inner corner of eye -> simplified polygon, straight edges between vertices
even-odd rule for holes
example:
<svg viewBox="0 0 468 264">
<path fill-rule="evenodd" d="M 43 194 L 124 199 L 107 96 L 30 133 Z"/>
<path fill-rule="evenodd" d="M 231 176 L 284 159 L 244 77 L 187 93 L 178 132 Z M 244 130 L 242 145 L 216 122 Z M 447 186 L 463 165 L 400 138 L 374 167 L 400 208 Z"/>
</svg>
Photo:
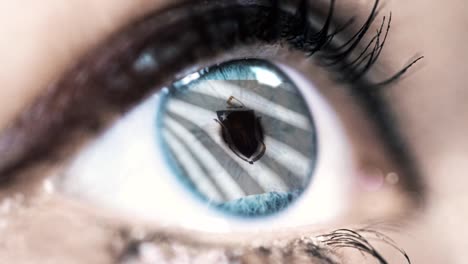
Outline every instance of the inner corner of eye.
<svg viewBox="0 0 468 264">
<path fill-rule="evenodd" d="M 301 88 L 294 83 L 288 74 L 275 64 L 266 60 L 256 59 L 240 59 L 225 62 L 188 75 L 172 84 L 162 96 L 157 113 L 157 130 L 158 144 L 165 163 L 172 174 L 194 198 L 216 211 L 220 211 L 232 216 L 249 217 L 269 216 L 286 209 L 300 196 L 310 183 L 317 159 L 317 144 L 315 126 L 309 106 L 302 94 Z"/>
</svg>

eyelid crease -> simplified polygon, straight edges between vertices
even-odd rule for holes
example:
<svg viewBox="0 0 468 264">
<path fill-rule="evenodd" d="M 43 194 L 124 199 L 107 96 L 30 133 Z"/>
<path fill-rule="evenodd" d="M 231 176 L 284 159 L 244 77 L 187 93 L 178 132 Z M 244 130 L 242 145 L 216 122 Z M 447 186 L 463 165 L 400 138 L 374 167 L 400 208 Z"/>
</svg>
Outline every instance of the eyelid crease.
<svg viewBox="0 0 468 264">
<path fill-rule="evenodd" d="M 87 56 L 61 80 L 52 85 L 8 128 L 0 133 L 0 181 L 8 182 L 17 171 L 31 166 L 40 161 L 52 161 L 61 159 L 60 149 L 64 146 L 70 146 L 75 137 L 89 138 L 101 131 L 115 118 L 125 112 L 136 102 L 141 100 L 151 92 L 169 81 L 174 72 L 178 72 L 185 66 L 175 65 L 171 62 L 186 55 L 186 64 L 192 63 L 197 59 L 190 54 L 176 54 L 169 49 L 174 43 L 176 34 L 164 27 L 166 24 L 159 22 L 169 23 L 173 29 L 175 25 L 184 25 L 209 39 L 214 37 L 209 27 L 200 29 L 200 25 L 214 26 L 214 29 L 226 29 L 228 34 L 232 28 L 223 28 L 222 18 L 240 21 L 247 18 L 250 13 L 243 8 L 256 1 L 246 0 L 235 2 L 247 4 L 226 10 L 228 1 L 216 1 L 217 9 L 208 5 L 201 5 L 189 10 L 178 10 L 182 15 L 172 9 L 148 17 L 117 34 Z M 286 32 L 298 34 L 296 38 L 286 35 L 281 36 L 304 48 L 316 52 L 331 42 L 331 37 L 328 33 L 330 24 L 325 23 L 324 28 L 314 33 L 313 29 L 309 28 L 304 32 L 299 30 L 304 24 L 300 25 L 288 24 L 292 27 Z M 149 72 L 136 72 L 130 67 L 141 51 L 147 48 L 148 43 L 154 45 L 158 42 L 165 51 L 162 55 L 168 56 L 165 66 Z M 259 33 L 264 31 L 260 22 L 271 22 L 278 14 L 274 13 L 248 19 L 258 19 L 259 25 L 250 28 L 240 27 L 235 29 L 260 34 L 251 38 L 267 41 L 276 36 Z M 224 43 L 215 44 L 217 49 L 229 50 L 232 41 L 226 38 Z M 299 22 L 306 23 L 309 13 L 298 10 Z M 365 81 L 361 80 L 362 87 L 370 87 Z M 310 7 L 308 1 L 299 1 L 303 5 Z M 211 16 L 202 16 L 203 12 L 211 12 Z M 205 57 L 212 51 L 201 51 Z M 334 0 L 331 0 L 330 10 L 333 10 Z M 245 37 L 240 37 L 240 41 L 250 41 Z M 300 44 L 301 38 L 309 44 Z M 217 25 L 209 25 L 210 22 L 217 22 Z M 326 20 L 331 20 L 331 13 Z M 186 15 L 185 20 L 179 17 Z M 186 6 L 184 1 L 180 6 Z M 186 3 L 190 6 L 195 3 Z M 315 38 L 315 42 L 310 42 Z"/>
</svg>

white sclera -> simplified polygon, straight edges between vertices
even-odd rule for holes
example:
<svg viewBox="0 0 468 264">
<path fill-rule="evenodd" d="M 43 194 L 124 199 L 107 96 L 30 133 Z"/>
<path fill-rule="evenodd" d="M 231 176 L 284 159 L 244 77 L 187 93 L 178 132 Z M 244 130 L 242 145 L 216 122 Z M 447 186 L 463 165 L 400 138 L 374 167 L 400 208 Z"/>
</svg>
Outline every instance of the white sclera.
<svg viewBox="0 0 468 264">
<path fill-rule="evenodd" d="M 57 189 L 63 193 L 90 203 L 105 207 L 160 224 L 176 226 L 210 232 L 224 232 L 254 230 L 270 230 L 276 228 L 318 224 L 322 224 L 338 216 L 345 207 L 351 178 L 352 158 L 346 136 L 334 111 L 311 83 L 293 69 L 284 65 L 277 65 L 295 83 L 307 102 L 313 117 L 318 140 L 318 153 L 314 173 L 310 185 L 297 200 L 287 209 L 271 216 L 258 218 L 235 218 L 213 209 L 194 198 L 172 173 L 165 162 L 157 141 L 160 136 L 155 123 L 160 96 L 158 94 L 149 98 L 130 112 L 80 153 L 63 176 L 57 182 Z"/>
</svg>

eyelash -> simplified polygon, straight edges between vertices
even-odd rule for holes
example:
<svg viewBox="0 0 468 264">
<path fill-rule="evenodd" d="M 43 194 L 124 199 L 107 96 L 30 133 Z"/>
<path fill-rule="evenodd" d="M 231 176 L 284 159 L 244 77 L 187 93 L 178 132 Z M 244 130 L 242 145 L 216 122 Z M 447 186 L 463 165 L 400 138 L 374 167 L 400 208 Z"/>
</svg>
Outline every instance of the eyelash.
<svg viewBox="0 0 468 264">
<path fill-rule="evenodd" d="M 231 262 L 251 263 L 244 257 L 252 253 L 259 258 L 254 258 L 255 263 L 281 263 L 290 262 L 298 255 L 303 262 L 313 263 L 334 264 L 341 263 L 342 255 L 341 249 L 347 249 L 356 250 L 365 257 L 369 257 L 378 263 L 383 264 L 388 264 L 388 261 L 374 245 L 378 242 L 389 247 L 397 254 L 401 256 L 405 263 L 410 264 L 412 263 L 408 254 L 388 237 L 384 234 L 374 230 L 366 228 L 354 229 L 339 229 L 316 237 L 304 235 L 300 238 L 292 239 L 288 241 L 283 239 L 281 243 L 256 246 L 235 248 L 236 253 L 231 255 L 232 248 L 220 248 L 221 245 L 217 244 L 215 248 L 221 250 L 220 254 L 230 256 Z M 121 241 L 118 248 L 113 249 L 116 261 L 116 263 L 123 263 L 127 260 L 139 259 L 141 254 L 139 249 L 146 244 L 150 243 L 156 247 L 177 248 L 166 245 L 183 245 L 189 248 L 195 248 L 194 253 L 199 254 L 207 248 L 213 247 L 208 243 L 204 243 L 195 245 L 189 241 L 180 240 L 175 234 L 155 232 L 144 237 L 137 238 L 133 236 L 131 231 L 123 227 L 118 234 L 116 240 Z M 188 258 L 193 257 L 185 252 Z"/>
<path fill-rule="evenodd" d="M 380 1 L 376 0 L 367 19 L 359 29 L 341 45 L 334 45 L 333 39 L 353 24 L 354 19 L 350 19 L 340 27 L 330 34 L 335 7 L 336 0 L 331 0 L 327 16 L 320 31 L 315 29 L 310 25 L 311 10 L 307 0 L 298 1 L 294 14 L 286 13 L 281 7 L 278 0 L 270 0 L 270 6 L 252 6 L 253 10 L 247 10 L 248 8 L 240 5 L 231 7 L 228 12 L 222 12 L 215 8 L 205 13 L 203 17 L 193 15 L 190 19 L 198 29 L 199 33 L 209 48 L 225 51 L 240 43 L 245 44 L 257 40 L 268 44 L 279 42 L 297 50 L 304 52 L 307 58 L 320 53 L 321 66 L 331 68 L 340 76 L 337 81 L 351 84 L 360 80 L 376 63 L 385 45 L 391 23 L 391 12 L 388 21 L 384 15 L 380 28 L 369 41 L 360 54 L 351 60 L 350 58 L 361 45 L 368 31 L 375 20 Z M 395 81 L 423 57 L 418 57 L 405 67 L 389 78 L 381 82 L 367 85 L 373 87 L 386 85 Z M 233 29 L 239 31 L 230 37 L 226 37 Z M 205 25 L 210 25 L 215 28 L 205 29 Z"/>
<path fill-rule="evenodd" d="M 336 0 L 331 0 L 327 17 L 320 30 L 314 29 L 310 24 L 311 10 L 307 0 L 300 1 L 296 6 L 294 14 L 286 13 L 281 7 L 279 1 L 271 0 L 268 6 L 254 5 L 246 6 L 239 4 L 231 6 L 222 6 L 224 2 L 217 3 L 222 7 L 212 7 L 212 9 L 186 15 L 187 20 L 179 22 L 179 28 L 187 28 L 199 34 L 198 36 L 191 35 L 177 36 L 177 34 L 157 35 L 158 41 L 153 41 L 151 36 L 146 43 L 154 43 L 163 44 L 158 48 L 163 52 L 151 51 L 157 53 L 154 58 L 162 58 L 173 55 L 187 63 L 194 63 L 201 57 L 213 56 L 210 52 L 225 52 L 240 44 L 246 45 L 256 41 L 267 44 L 277 43 L 285 44 L 291 48 L 304 52 L 306 57 L 310 57 L 318 53 L 321 66 L 331 69 L 333 74 L 337 76 L 336 81 L 342 83 L 352 84 L 360 82 L 360 87 L 364 86 L 368 88 L 388 85 L 397 80 L 422 57 L 417 58 L 408 65 L 389 78 L 378 83 L 370 83 L 363 79 L 364 75 L 373 67 L 380 56 L 387 38 L 391 23 L 391 13 L 388 20 L 384 16 L 379 29 L 358 56 L 353 56 L 358 48 L 362 47 L 362 43 L 376 17 L 379 0 L 375 0 L 373 7 L 367 19 L 359 29 L 341 45 L 335 45 L 333 39 L 348 28 L 355 21 L 351 18 L 341 27 L 330 34 Z M 195 46 L 197 50 L 193 51 L 193 44 L 199 40 L 203 41 L 203 45 Z M 174 45 L 180 45 L 176 48 L 178 56 L 169 52 Z M 153 70 L 148 71 L 150 81 L 154 80 Z M 136 49 L 136 53 L 142 53 L 142 47 Z M 165 18 L 161 18 L 156 22 L 161 22 Z M 139 77 L 144 78 L 145 74 Z"/>
<path fill-rule="evenodd" d="M 188 70 L 188 65 L 196 65 L 200 59 L 212 57 L 221 52 L 227 52 L 236 45 L 246 45 L 256 42 L 267 44 L 276 43 L 285 44 L 294 49 L 303 51 L 307 57 L 317 54 L 323 66 L 331 69 L 339 82 L 343 82 L 360 89 L 352 89 L 359 94 L 367 94 L 368 89 L 395 82 L 404 72 L 416 62 L 419 58 L 385 81 L 372 85 L 363 77 L 376 61 L 385 42 L 378 43 L 383 30 L 379 30 L 369 42 L 370 47 L 375 40 L 374 48 L 369 51 L 365 48 L 354 63 L 348 59 L 356 53 L 375 18 L 379 0 L 375 0 L 373 9 L 368 19 L 357 32 L 340 46 L 332 41 L 346 31 L 346 26 L 330 33 L 334 12 L 335 0 L 331 0 L 329 12 L 321 29 L 316 31 L 310 24 L 311 11 L 306 0 L 296 3 L 295 14 L 287 13 L 277 1 L 272 0 L 262 5 L 246 0 L 234 1 L 220 1 L 210 4 L 198 4 L 193 2 L 176 7 L 148 17 L 130 26 L 121 33 L 112 38 L 100 48 L 88 55 L 60 81 L 56 83 L 7 129 L 0 138 L 1 153 L 9 153 L 0 162 L 0 173 L 3 179 L 8 179 L 19 170 L 24 169 L 41 161 L 59 160 L 64 146 L 69 146 L 74 138 L 97 134 L 120 113 L 127 111 L 130 107 L 154 91 L 154 87 L 161 87 L 174 81 L 174 76 Z M 144 52 L 153 52 L 158 63 L 157 67 L 140 70 L 131 67 Z M 391 21 L 388 21 L 386 35 Z M 366 58 L 370 58 L 370 63 L 366 63 Z M 26 132 L 35 131 L 32 135 Z"/>
</svg>

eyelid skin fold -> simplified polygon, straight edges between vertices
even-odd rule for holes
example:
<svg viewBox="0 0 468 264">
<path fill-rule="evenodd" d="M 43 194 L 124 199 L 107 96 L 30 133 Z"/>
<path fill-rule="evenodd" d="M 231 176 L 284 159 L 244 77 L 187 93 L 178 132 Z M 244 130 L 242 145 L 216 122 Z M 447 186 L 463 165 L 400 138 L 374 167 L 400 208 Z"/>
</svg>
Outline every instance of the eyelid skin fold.
<svg viewBox="0 0 468 264">
<path fill-rule="evenodd" d="M 257 246 L 246 245 L 242 246 L 222 245 L 218 244 L 212 245 L 210 241 L 201 242 L 193 237 L 187 237 L 177 234 L 155 232 L 142 238 L 134 238 L 128 230 L 122 229 L 118 238 L 123 246 L 115 249 L 117 262 L 123 264 L 138 262 L 142 258 L 141 254 L 142 248 L 152 249 L 156 252 L 164 251 L 168 256 L 178 256 L 174 259 L 163 257 L 161 258 L 172 263 L 177 262 L 177 257 L 194 260 L 212 260 L 214 255 L 217 263 L 298 263 L 331 264 L 347 263 L 354 260 L 358 263 L 376 263 L 385 264 L 389 263 L 384 255 L 379 252 L 381 247 L 376 248 L 376 244 L 380 244 L 390 248 L 399 255 L 400 263 L 412 263 L 406 252 L 397 246 L 392 240 L 382 233 L 367 228 L 353 229 L 340 229 L 317 236 L 311 235 L 303 235 L 299 238 L 274 240 L 267 243 L 259 242 Z M 355 250 L 359 251 L 358 259 L 352 259 L 346 254 L 348 249 L 351 253 Z M 162 261 L 158 253 L 155 258 L 155 262 Z M 183 249 L 175 252 L 174 249 Z M 346 258 L 346 263 L 342 260 Z"/>
<path fill-rule="evenodd" d="M 355 79 L 356 94 L 368 94 L 370 85 L 362 78 L 355 78 L 361 69 L 368 70 L 366 61 L 356 64 L 348 63 L 352 68 L 346 67 L 337 57 L 344 59 L 360 44 L 374 19 L 379 1 L 375 0 L 375 6 L 368 20 L 347 43 L 351 43 L 352 48 L 345 46 L 333 47 L 333 38 L 338 32 L 333 32 L 331 27 L 334 3 L 332 0 L 329 7 L 329 12 L 321 29 L 314 29 L 309 22 L 311 4 L 304 0 L 287 6 L 298 5 L 294 14 L 289 13 L 280 8 L 284 2 L 274 1 L 222 1 L 181 3 L 176 6 L 147 17 L 124 29 L 87 56 L 66 74 L 64 78 L 53 84 L 0 135 L 0 181 L 7 182 L 13 180 L 13 175 L 40 162 L 52 162 L 68 155 L 64 154 L 74 148 L 78 140 L 91 137 L 100 132 L 121 114 L 129 110 L 133 105 L 158 89 L 174 80 L 173 77 L 186 71 L 200 59 L 211 57 L 223 52 L 227 52 L 236 45 L 248 45 L 254 43 L 282 43 L 305 52 L 308 57 L 319 52 L 324 59 L 331 58 L 330 64 L 351 76 Z M 145 54 L 149 54 L 157 59 L 148 67 L 141 68 L 135 67 L 135 62 Z M 380 43 L 370 54 L 373 63 L 379 53 Z M 373 95 L 373 106 L 380 108 L 380 103 L 376 103 Z M 350 81 L 346 76 L 341 75 L 343 81 Z M 400 76 L 409 66 L 395 75 Z"/>
</svg>

